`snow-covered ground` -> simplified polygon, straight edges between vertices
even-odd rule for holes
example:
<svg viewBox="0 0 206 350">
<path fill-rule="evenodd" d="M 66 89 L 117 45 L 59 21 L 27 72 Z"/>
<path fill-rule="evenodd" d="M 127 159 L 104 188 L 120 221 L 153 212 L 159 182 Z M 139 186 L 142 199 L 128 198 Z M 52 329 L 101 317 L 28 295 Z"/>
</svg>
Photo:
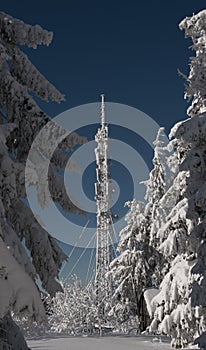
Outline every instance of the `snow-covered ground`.
<svg viewBox="0 0 206 350">
<path fill-rule="evenodd" d="M 32 350 L 38 349 L 39 350 L 129 350 L 157 350 L 155 349 L 163 350 L 167 350 L 171 349 L 169 342 L 164 338 L 162 342 L 158 337 L 136 337 L 108 336 L 103 337 L 65 337 L 54 337 L 49 339 L 47 338 L 27 341 L 29 346 Z M 191 348 L 195 350 L 195 347 Z"/>
<path fill-rule="evenodd" d="M 75 337 L 57 336 L 50 338 L 44 338 L 32 340 L 27 341 L 29 347 L 33 350 L 92 350 L 142 350 L 167 350 L 172 349 L 169 343 L 169 339 L 165 338 L 145 336 L 134 337 L 130 336 L 116 336 L 94 337 L 89 338 L 85 337 Z M 197 346 L 194 346 L 189 349 L 192 350 L 197 350 Z"/>
</svg>

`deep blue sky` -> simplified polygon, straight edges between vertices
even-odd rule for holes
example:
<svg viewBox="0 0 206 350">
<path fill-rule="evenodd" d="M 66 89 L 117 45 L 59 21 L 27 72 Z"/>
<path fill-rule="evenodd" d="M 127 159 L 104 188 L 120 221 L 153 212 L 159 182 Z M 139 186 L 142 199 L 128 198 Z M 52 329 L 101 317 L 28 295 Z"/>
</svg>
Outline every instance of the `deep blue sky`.
<svg viewBox="0 0 206 350">
<path fill-rule="evenodd" d="M 54 117 L 69 108 L 83 104 L 98 101 L 100 93 L 105 92 L 107 101 L 117 102 L 135 107 L 146 113 L 155 120 L 161 126 L 165 126 L 167 131 L 176 122 L 186 118 L 187 102 L 183 99 L 184 91 L 184 81 L 177 74 L 178 67 L 184 73 L 188 73 L 188 58 L 193 54 L 188 48 L 190 41 L 184 39 L 184 33 L 178 29 L 178 24 L 183 18 L 206 8 L 206 1 L 200 0 L 149 1 L 95 0 L 67 0 L 22 1 L 6 0 L 1 2 L 1 10 L 30 24 L 39 24 L 44 28 L 54 32 L 54 38 L 52 44 L 48 47 L 40 47 L 36 50 L 30 49 L 26 51 L 32 61 L 39 69 L 66 97 L 66 102 L 59 105 L 52 103 L 48 104 L 40 102 L 41 107 L 50 115 Z M 79 273 L 85 269 L 80 265 L 78 269 Z M 147 155 L 150 162 L 152 157 L 152 153 Z"/>
<path fill-rule="evenodd" d="M 106 92 L 107 101 L 119 102 L 136 107 L 153 117 L 159 124 L 170 127 L 175 121 L 184 118 L 186 105 L 183 99 L 184 84 L 181 78 L 177 74 L 177 67 L 187 73 L 188 59 L 190 53 L 187 48 L 190 42 L 184 39 L 184 34 L 178 30 L 178 23 L 185 17 L 206 7 L 206 1 L 199 0 L 164 1 L 160 0 L 152 1 L 90 0 L 67 0 L 22 1 L 6 0 L 1 2 L 1 10 L 32 24 L 38 23 L 43 27 L 54 32 L 54 39 L 50 47 L 41 47 L 36 50 L 29 49 L 29 56 L 37 66 L 66 96 L 67 102 L 59 106 L 52 104 L 45 107 L 46 111 L 53 116 L 70 107 L 99 100 L 98 96 L 102 91 Z"/>
</svg>

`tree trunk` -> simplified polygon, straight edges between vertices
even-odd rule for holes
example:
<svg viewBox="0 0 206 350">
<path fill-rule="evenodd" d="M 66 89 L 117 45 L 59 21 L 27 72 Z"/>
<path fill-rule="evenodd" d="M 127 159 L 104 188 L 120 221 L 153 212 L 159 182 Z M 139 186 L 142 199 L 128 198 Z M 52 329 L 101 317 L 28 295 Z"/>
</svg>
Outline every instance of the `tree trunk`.
<svg viewBox="0 0 206 350">
<path fill-rule="evenodd" d="M 137 311 L 140 324 L 140 330 L 141 332 L 145 331 L 150 324 L 150 318 L 147 309 L 146 303 L 144 298 L 144 294 L 142 293 L 141 297 L 138 303 L 138 311 Z"/>
</svg>

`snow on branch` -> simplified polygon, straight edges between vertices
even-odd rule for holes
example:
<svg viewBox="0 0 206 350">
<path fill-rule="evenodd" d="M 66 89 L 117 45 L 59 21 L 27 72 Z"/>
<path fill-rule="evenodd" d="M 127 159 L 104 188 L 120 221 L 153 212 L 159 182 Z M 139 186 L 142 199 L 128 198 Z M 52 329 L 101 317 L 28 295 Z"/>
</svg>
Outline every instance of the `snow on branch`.
<svg viewBox="0 0 206 350">
<path fill-rule="evenodd" d="M 188 115 L 192 116 L 196 116 L 206 111 L 206 90 L 205 86 L 206 76 L 206 60 L 205 56 L 206 46 L 206 10 L 204 10 L 191 17 L 186 17 L 179 25 L 180 29 L 185 31 L 186 38 L 190 37 L 193 43 L 192 48 L 195 52 L 197 56 L 190 58 L 190 70 L 189 75 L 187 79 L 187 85 L 186 90 L 185 97 L 189 99 L 193 98 L 192 105 L 188 109 Z"/>
<path fill-rule="evenodd" d="M 30 208 L 26 206 L 27 205 L 20 201 L 15 204 L 15 210 L 10 209 L 9 216 L 9 223 L 14 229 L 20 238 L 22 234 L 25 239 L 25 243 L 30 252 L 31 252 L 32 262 L 42 282 L 42 286 L 53 296 L 57 291 L 61 291 L 61 286 L 56 280 L 56 275 L 57 277 L 61 268 L 63 261 L 67 260 L 67 257 L 61 250 L 54 239 L 48 232 L 41 227 L 35 219 L 32 213 Z"/>
<path fill-rule="evenodd" d="M 3 12 L 0 12 L 0 28 L 1 34 L 3 39 L 9 43 L 24 45 L 27 45 L 28 47 L 37 48 L 37 45 L 46 45 L 48 46 L 51 42 L 53 37 L 53 33 L 43 29 L 40 25 L 32 25 L 26 24 L 22 21 L 11 16 Z"/>
<path fill-rule="evenodd" d="M 0 238 L 0 281 L 1 285 L 0 292 L 0 318 L 2 318 L 11 310 L 16 313 L 22 315 L 27 315 L 41 321 L 43 320 L 45 315 L 44 310 L 39 294 L 35 285 L 33 281 L 18 263 L 10 253 L 8 248 L 6 246 L 1 237 Z"/>
<path fill-rule="evenodd" d="M 11 73 L 21 85 L 25 85 L 34 93 L 39 97 L 44 100 L 48 102 L 49 100 L 57 102 L 60 102 L 64 100 L 64 96 L 49 82 L 45 78 L 31 62 L 28 58 L 26 54 L 17 47 L 8 47 L 8 51 L 12 58 L 11 67 Z"/>
</svg>

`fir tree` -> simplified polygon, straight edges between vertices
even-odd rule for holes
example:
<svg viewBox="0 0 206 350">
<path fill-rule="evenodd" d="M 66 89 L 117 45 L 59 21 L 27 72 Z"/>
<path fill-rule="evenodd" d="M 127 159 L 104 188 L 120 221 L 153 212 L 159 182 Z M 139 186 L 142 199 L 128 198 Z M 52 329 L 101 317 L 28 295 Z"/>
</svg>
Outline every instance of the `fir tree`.
<svg viewBox="0 0 206 350">
<path fill-rule="evenodd" d="M 167 157 L 170 153 L 165 140 L 164 128 L 160 128 L 154 143 L 155 147 L 154 151 L 153 168 L 149 175 L 149 179 L 143 182 L 146 186 L 146 197 L 145 195 L 146 204 L 135 201 L 126 203 L 131 208 L 126 217 L 127 225 L 120 233 L 120 240 L 118 248 L 120 255 L 111 264 L 111 272 L 116 285 L 114 296 L 115 304 L 113 308 L 115 314 L 120 315 L 122 319 L 127 318 L 131 315 L 138 315 L 140 328 L 143 331 L 148 325 L 149 320 L 143 296 L 145 288 L 157 287 L 162 277 L 162 269 L 165 261 L 162 257 L 162 253 L 158 252 L 159 240 L 158 234 L 159 229 L 166 219 L 166 212 L 161 204 L 161 200 L 165 193 L 170 183 L 168 176 L 170 169 L 167 163 Z M 123 307 L 118 307 L 120 303 Z"/>
<path fill-rule="evenodd" d="M 34 319 L 41 320 L 44 316 L 44 312 L 35 282 L 37 275 L 39 276 L 43 287 L 53 296 L 61 287 L 57 280 L 58 274 L 62 264 L 66 257 L 55 241 L 36 221 L 30 209 L 22 199 L 26 199 L 25 182 L 25 169 L 28 153 L 34 139 L 42 127 L 49 124 L 48 135 L 55 131 L 57 136 L 64 133 L 50 122 L 50 118 L 41 111 L 32 96 L 33 94 L 46 101 L 52 100 L 59 103 L 64 99 L 63 95 L 50 83 L 39 72 L 20 48 L 21 44 L 36 49 L 38 45 L 49 45 L 52 39 L 52 33 L 44 30 L 38 25 L 32 26 L 1 12 L 0 17 L 0 108 L 1 112 L 0 119 L 0 213 L 0 281 L 0 325 L 8 331 L 12 327 L 12 319 L 6 316 L 10 310 L 22 315 L 27 314 Z M 49 172 L 50 189 L 53 200 L 62 205 L 64 210 L 74 212 L 78 210 L 71 202 L 63 189 L 63 182 L 58 170 L 64 167 L 68 159 L 67 153 L 62 151 L 62 146 L 67 151 L 71 151 L 75 144 L 85 142 L 74 132 L 63 140 L 52 156 Z M 37 170 L 30 179 L 30 183 L 40 184 L 41 175 Z M 22 350 L 26 345 L 14 343 L 12 348 L 17 350 L 20 345 Z M 24 248 L 23 240 L 33 259 L 29 259 Z M 37 188 L 40 198 L 42 193 L 41 188 Z M 46 201 L 42 199 L 41 204 L 46 206 Z M 39 147 L 41 152 L 41 143 Z"/>
<path fill-rule="evenodd" d="M 154 278 L 155 261 L 159 256 L 154 248 L 149 243 L 149 237 L 148 230 L 150 221 L 145 215 L 145 205 L 142 203 L 134 200 L 131 202 L 126 203 L 130 208 L 129 212 L 126 216 L 127 225 L 120 233 L 120 240 L 118 248 L 120 255 L 111 262 L 110 271 L 116 287 L 113 298 L 114 298 L 114 304 L 113 308 L 117 315 L 120 314 L 123 321 L 130 317 L 130 315 L 139 317 L 140 329 L 143 330 L 146 328 L 148 320 L 143 317 L 147 314 L 145 307 L 142 303 L 144 289 L 154 285 L 153 276 Z M 119 301 L 122 305 L 122 310 L 119 309 Z"/>
<path fill-rule="evenodd" d="M 205 262 L 205 213 L 206 194 L 205 189 L 206 160 L 205 156 L 206 150 L 205 136 L 206 132 L 205 97 L 206 93 L 205 84 L 205 68 L 206 28 L 205 24 L 206 10 L 183 20 L 180 24 L 180 28 L 185 30 L 186 37 L 191 37 L 196 56 L 191 59 L 190 72 L 187 80 L 188 84 L 185 97 L 193 98 L 192 104 L 188 110 L 188 114 L 193 118 L 177 124 L 172 131 L 176 146 L 176 155 L 180 162 L 179 172 L 174 181 L 173 187 L 179 194 L 176 198 L 176 203 L 167 218 L 167 223 L 161 228 L 162 242 L 160 249 L 165 254 L 170 256 L 170 267 L 162 282 L 159 294 L 152 300 L 156 308 L 151 326 L 152 330 L 156 329 L 172 337 L 172 345 L 178 348 L 185 347 L 197 337 L 202 335 L 206 331 L 205 294 L 206 277 L 205 272 L 206 267 Z"/>
<path fill-rule="evenodd" d="M 150 243 L 153 247 L 157 248 L 159 244 L 159 240 L 158 233 L 160 226 L 165 222 L 166 218 L 167 211 L 163 205 L 161 205 L 161 200 L 169 186 L 170 185 L 172 172 L 168 166 L 167 159 L 170 153 L 168 149 L 168 145 L 166 143 L 166 137 L 164 132 L 164 128 L 160 128 L 157 134 L 156 140 L 153 142 L 155 147 L 154 146 L 153 168 L 149 175 L 149 179 L 143 182 L 146 186 L 146 194 L 145 198 L 147 202 L 145 209 L 145 215 L 149 216 L 150 224 L 150 229 L 149 227 L 150 235 Z"/>
</svg>

